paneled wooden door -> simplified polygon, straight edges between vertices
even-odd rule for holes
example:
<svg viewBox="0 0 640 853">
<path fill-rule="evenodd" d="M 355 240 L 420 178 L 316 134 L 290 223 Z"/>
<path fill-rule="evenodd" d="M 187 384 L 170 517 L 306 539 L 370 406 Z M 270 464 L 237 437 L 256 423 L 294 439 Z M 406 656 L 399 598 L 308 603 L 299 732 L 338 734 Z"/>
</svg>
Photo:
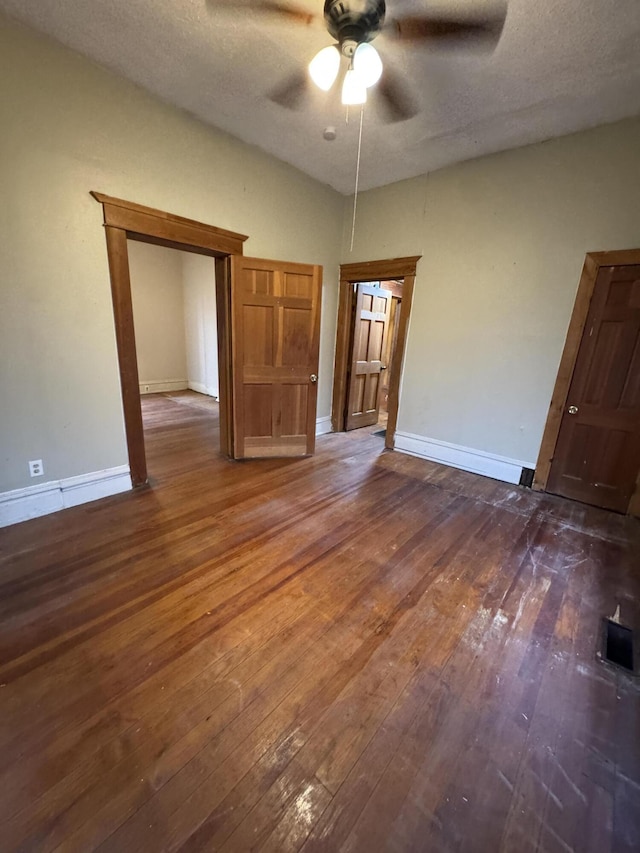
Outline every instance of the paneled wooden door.
<svg viewBox="0 0 640 853">
<path fill-rule="evenodd" d="M 322 267 L 251 258 L 235 255 L 231 259 L 231 312 L 232 320 L 234 457 L 238 459 L 283 456 L 304 456 L 314 453 L 315 437 Z"/>
<path fill-rule="evenodd" d="M 378 423 L 379 410 L 381 371 L 388 369 L 383 360 L 384 355 L 392 301 L 392 293 L 374 285 L 359 283 L 356 289 L 354 321 L 353 346 L 347 394 L 347 412 L 344 429 L 349 430 Z"/>
<path fill-rule="evenodd" d="M 623 512 L 627 511 L 640 467 L 640 265 L 600 267 L 571 383 L 547 486 L 548 491 L 590 504 Z"/>
</svg>

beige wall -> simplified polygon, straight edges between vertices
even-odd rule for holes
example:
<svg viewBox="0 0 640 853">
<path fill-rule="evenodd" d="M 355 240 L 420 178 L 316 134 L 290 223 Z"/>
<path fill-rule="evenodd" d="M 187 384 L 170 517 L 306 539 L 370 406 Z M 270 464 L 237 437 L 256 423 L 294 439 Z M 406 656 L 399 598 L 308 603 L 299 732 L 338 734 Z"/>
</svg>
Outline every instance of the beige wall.
<svg viewBox="0 0 640 853">
<path fill-rule="evenodd" d="M 186 341 L 187 374 L 189 388 L 215 397 L 219 396 L 216 295 L 215 284 L 215 263 L 212 258 L 196 254 L 182 253 L 182 277 L 184 300 L 184 318 Z"/>
<path fill-rule="evenodd" d="M 129 263 L 140 390 L 142 394 L 190 388 L 217 397 L 219 393 L 216 310 L 215 271 L 214 258 L 130 240 L 128 244 Z"/>
<path fill-rule="evenodd" d="M 151 392 L 166 389 L 157 387 L 172 384 L 186 389 L 188 383 L 186 350 L 182 268 L 184 253 L 172 249 L 129 240 L 128 248 L 138 370 L 141 390 L 148 385 Z"/>
<path fill-rule="evenodd" d="M 471 161 L 426 176 L 365 193 L 359 199 L 354 253 L 348 253 L 349 223 L 345 216 L 343 262 L 420 254 L 398 421 L 398 430 L 527 462 L 535 463 L 585 252 L 640 247 L 640 120 L 631 120 L 557 140 Z"/>
<path fill-rule="evenodd" d="M 88 194 L 97 190 L 250 235 L 246 254 L 324 265 L 323 306 L 318 416 L 329 415 L 343 197 L 290 167 L 196 121 L 79 56 L 0 18 L 0 179 L 3 203 L 0 207 L 0 250 L 2 281 L 0 320 L 1 417 L 0 428 L 0 492 L 35 484 L 27 472 L 28 459 L 43 459 L 47 481 L 126 464 L 127 459 L 118 376 L 107 262 L 100 207 Z"/>
<path fill-rule="evenodd" d="M 26 460 L 43 458 L 47 480 L 118 466 L 127 462 L 101 210 L 88 191 L 94 189 L 248 234 L 246 254 L 322 264 L 325 270 L 318 416 L 329 415 L 341 229 L 345 262 L 421 253 L 399 416 L 399 430 L 528 462 L 535 461 L 582 262 L 586 251 L 640 246 L 640 120 L 631 120 L 551 142 L 488 157 L 361 195 L 354 252 L 347 251 L 351 202 L 291 168 L 189 118 L 80 57 L 0 18 L 0 163 L 3 203 L 0 207 L 1 308 L 0 313 L 0 492 L 30 485 Z"/>
</svg>

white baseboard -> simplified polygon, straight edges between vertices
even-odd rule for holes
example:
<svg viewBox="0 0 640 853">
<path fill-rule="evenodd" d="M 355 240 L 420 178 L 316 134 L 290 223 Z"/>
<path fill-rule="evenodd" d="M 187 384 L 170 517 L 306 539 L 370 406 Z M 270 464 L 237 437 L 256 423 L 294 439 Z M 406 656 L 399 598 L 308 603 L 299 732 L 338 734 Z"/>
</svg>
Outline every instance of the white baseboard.
<svg viewBox="0 0 640 853">
<path fill-rule="evenodd" d="M 319 436 L 333 432 L 332 431 L 331 416 L 327 416 L 316 419 L 316 436 Z"/>
<path fill-rule="evenodd" d="M 0 493 L 0 528 L 51 513 L 130 490 L 132 486 L 128 466 L 120 466 L 109 469 L 40 484 L 36 486 Z"/>
<path fill-rule="evenodd" d="M 174 380 L 148 381 L 140 381 L 139 386 L 140 394 L 147 394 L 187 390 L 189 386 L 187 379 L 176 379 Z"/>
<path fill-rule="evenodd" d="M 535 463 L 511 459 L 482 451 L 396 430 L 394 449 L 415 456 L 444 464 L 449 466 L 513 484 L 519 483 L 523 467 L 535 469 Z"/>
<path fill-rule="evenodd" d="M 218 389 L 211 386 L 208 386 L 202 383 L 189 381 L 188 386 L 189 389 L 208 396 L 212 397 L 217 400 L 218 398 Z"/>
</svg>

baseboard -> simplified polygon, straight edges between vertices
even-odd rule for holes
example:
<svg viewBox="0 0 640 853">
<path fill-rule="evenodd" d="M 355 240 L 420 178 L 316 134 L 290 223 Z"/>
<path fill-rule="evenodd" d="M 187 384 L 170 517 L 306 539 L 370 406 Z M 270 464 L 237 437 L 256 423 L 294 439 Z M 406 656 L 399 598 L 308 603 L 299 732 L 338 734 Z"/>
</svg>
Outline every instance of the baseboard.
<svg viewBox="0 0 640 853">
<path fill-rule="evenodd" d="M 45 483 L 36 486 L 0 493 L 0 527 L 4 527 L 123 492 L 132 488 L 128 465 Z"/>
<path fill-rule="evenodd" d="M 202 383 L 188 381 L 188 387 L 189 389 L 197 392 L 211 397 L 217 400 L 218 398 L 218 389 L 211 386 L 208 386 Z"/>
<path fill-rule="evenodd" d="M 394 449 L 415 456 L 502 481 L 514 484 L 519 483 L 523 467 L 536 468 L 534 463 L 504 457 L 482 451 L 396 430 Z"/>
<path fill-rule="evenodd" d="M 186 390 L 189 386 L 187 379 L 177 379 L 175 380 L 147 381 L 140 381 L 139 390 L 141 395 L 148 394 Z"/>
<path fill-rule="evenodd" d="M 316 419 L 316 436 L 324 435 L 332 432 L 331 416 L 327 416 Z"/>
</svg>

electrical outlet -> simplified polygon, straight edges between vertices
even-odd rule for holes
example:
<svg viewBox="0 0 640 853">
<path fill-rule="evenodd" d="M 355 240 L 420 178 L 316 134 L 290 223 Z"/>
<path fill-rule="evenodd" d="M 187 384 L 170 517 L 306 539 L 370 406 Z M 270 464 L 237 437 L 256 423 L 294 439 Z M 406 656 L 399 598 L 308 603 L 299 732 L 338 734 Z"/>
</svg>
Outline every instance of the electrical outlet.
<svg viewBox="0 0 640 853">
<path fill-rule="evenodd" d="M 30 477 L 35 477 L 42 476 L 44 473 L 43 464 L 42 460 L 32 460 L 28 463 L 29 465 Z"/>
</svg>

